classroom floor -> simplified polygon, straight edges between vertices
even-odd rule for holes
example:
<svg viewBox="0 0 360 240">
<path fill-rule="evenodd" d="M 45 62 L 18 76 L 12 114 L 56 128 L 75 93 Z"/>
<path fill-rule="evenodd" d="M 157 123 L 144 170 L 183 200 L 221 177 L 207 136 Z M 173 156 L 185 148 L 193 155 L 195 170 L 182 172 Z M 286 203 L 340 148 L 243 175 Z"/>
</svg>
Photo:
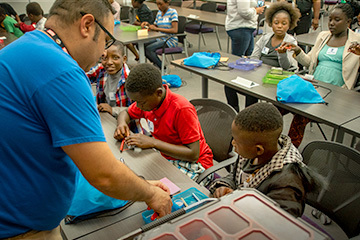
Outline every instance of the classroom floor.
<svg viewBox="0 0 360 240">
<path fill-rule="evenodd" d="M 170 65 L 170 74 L 177 74 L 183 79 L 183 85 L 179 88 L 171 88 L 172 91 L 184 96 L 189 100 L 197 98 L 201 98 L 201 77 Z M 335 239 L 348 239 L 339 227 L 333 222 L 329 225 L 325 226 L 321 224 L 319 220 L 315 219 L 311 214 L 311 207 L 306 206 L 305 215 L 307 216 L 315 222 L 331 235 Z M 318 127 L 314 123 L 311 127 L 309 123 L 306 128 L 305 135 L 301 145 L 300 145 L 299 150 L 301 151 L 307 143 L 316 140 L 324 140 Z M 213 81 L 209 81 L 209 98 L 215 99 L 226 102 L 223 85 L 216 83 Z M 201 51 L 219 51 L 218 44 L 214 33 L 205 34 L 206 47 L 204 46 L 202 41 Z M 188 34 L 187 39 L 193 45 L 189 50 L 189 55 L 198 50 L 198 35 Z M 219 32 L 222 49 L 222 51 L 226 52 L 227 40 L 227 36 L 224 27 L 219 27 Z M 289 114 L 284 117 L 284 128 L 283 133 L 287 134 L 293 116 Z M 323 124 L 320 124 L 328 139 L 331 139 L 333 129 L 330 127 Z M 128 62 L 130 65 L 137 64 L 134 60 L 135 57 L 128 51 Z M 349 145 L 352 137 L 346 134 L 344 140 L 344 144 Z M 240 102 L 240 109 L 244 109 L 244 97 L 239 94 Z M 184 58 L 184 54 L 174 55 L 175 59 Z M 324 23 L 325 23 L 324 30 L 327 30 L 327 19 L 325 16 Z M 270 27 L 266 26 L 265 32 L 271 31 Z M 167 56 L 170 61 L 172 56 Z"/>
</svg>

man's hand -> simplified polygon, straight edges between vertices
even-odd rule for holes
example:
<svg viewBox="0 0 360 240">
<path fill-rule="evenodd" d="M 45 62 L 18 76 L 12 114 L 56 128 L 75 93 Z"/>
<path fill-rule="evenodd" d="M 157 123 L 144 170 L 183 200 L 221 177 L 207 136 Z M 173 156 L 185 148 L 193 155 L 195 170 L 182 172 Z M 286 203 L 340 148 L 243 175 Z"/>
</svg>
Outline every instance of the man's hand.
<svg viewBox="0 0 360 240">
<path fill-rule="evenodd" d="M 18 28 L 20 27 L 20 22 L 16 23 L 14 23 L 14 26 Z"/>
<path fill-rule="evenodd" d="M 234 190 L 230 188 L 226 187 L 219 187 L 221 188 L 217 188 L 214 193 L 213 196 L 213 197 L 218 198 L 222 197 L 223 196 L 233 192 Z"/>
<path fill-rule="evenodd" d="M 312 27 L 315 31 L 319 26 L 319 19 L 315 19 L 315 17 L 312 21 Z"/>
<path fill-rule="evenodd" d="M 100 103 L 98 106 L 98 111 L 101 112 L 107 112 L 111 114 L 112 114 L 112 108 L 109 104 L 105 103 Z"/>
<path fill-rule="evenodd" d="M 154 210 L 154 211 L 160 218 L 170 213 L 171 213 L 172 203 L 169 193 L 163 189 L 164 186 L 158 184 L 159 181 L 149 181 L 149 183 L 153 185 L 154 190 L 154 194 L 153 194 L 151 199 L 147 201 L 146 202 L 146 203 L 150 208 Z M 155 183 L 155 185 L 152 184 Z"/>
<path fill-rule="evenodd" d="M 170 190 L 163 182 L 156 180 L 157 181 L 153 180 L 148 180 L 148 181 L 150 184 L 160 188 L 169 194 L 170 194 Z"/>
<path fill-rule="evenodd" d="M 120 124 L 120 126 L 119 124 L 115 130 L 114 134 L 114 138 L 121 141 L 122 140 L 130 135 L 130 130 L 128 125 L 126 124 Z"/>
<path fill-rule="evenodd" d="M 125 138 L 125 142 L 127 145 L 128 146 L 136 146 L 144 149 L 149 148 L 153 148 L 154 146 L 154 141 L 156 141 L 156 139 L 150 137 L 143 134 L 134 134 Z"/>
</svg>

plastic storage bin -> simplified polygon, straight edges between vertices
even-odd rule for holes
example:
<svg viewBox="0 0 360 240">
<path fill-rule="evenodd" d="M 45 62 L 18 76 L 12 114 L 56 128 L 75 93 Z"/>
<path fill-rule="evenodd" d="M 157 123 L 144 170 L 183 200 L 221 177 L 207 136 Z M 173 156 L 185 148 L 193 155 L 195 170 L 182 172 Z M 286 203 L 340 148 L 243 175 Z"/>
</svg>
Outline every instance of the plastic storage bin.
<svg viewBox="0 0 360 240">
<path fill-rule="evenodd" d="M 193 194 L 200 200 L 207 198 L 209 198 L 207 196 L 195 188 L 189 188 L 189 189 L 173 196 L 172 200 L 173 204 L 172 208 L 172 212 L 185 207 L 181 198 L 185 201 L 187 205 L 190 205 L 197 202 Z M 145 223 L 146 224 L 152 222 L 151 217 L 153 215 L 154 211 L 152 210 L 148 210 L 144 212 L 143 211 L 142 216 Z"/>
<path fill-rule="evenodd" d="M 248 71 L 249 70 L 253 70 L 253 69 L 262 65 L 262 61 L 260 60 L 245 58 L 241 58 L 235 61 L 237 62 L 234 63 L 230 63 L 227 65 L 231 68 Z"/>
<path fill-rule="evenodd" d="M 129 26 L 120 25 L 120 29 L 125 32 L 136 32 L 136 31 L 141 29 L 141 26 L 127 25 Z"/>
<path fill-rule="evenodd" d="M 273 201 L 255 189 L 242 189 L 225 196 L 213 203 L 210 203 L 200 208 L 170 221 L 137 236 L 137 240 L 152 239 L 159 239 L 163 240 L 178 239 L 184 240 L 188 239 L 192 240 L 196 239 L 200 240 L 221 239 L 229 240 L 238 239 L 254 240 L 281 239 L 305 239 L 330 239 L 318 230 L 304 222 L 294 217 L 282 209 Z"/>
<path fill-rule="evenodd" d="M 282 80 L 290 76 L 295 74 L 294 72 L 282 71 L 282 74 L 271 74 L 271 70 L 269 70 L 266 75 L 262 78 L 263 83 L 273 84 L 277 84 L 276 85 Z"/>
</svg>

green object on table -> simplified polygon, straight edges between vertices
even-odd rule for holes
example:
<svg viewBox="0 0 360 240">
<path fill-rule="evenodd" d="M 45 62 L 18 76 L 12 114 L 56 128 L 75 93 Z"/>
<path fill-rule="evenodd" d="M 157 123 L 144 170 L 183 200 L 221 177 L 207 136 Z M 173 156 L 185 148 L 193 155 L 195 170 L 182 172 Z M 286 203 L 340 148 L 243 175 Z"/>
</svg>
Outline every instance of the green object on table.
<svg viewBox="0 0 360 240">
<path fill-rule="evenodd" d="M 140 29 L 141 29 L 141 26 L 137 26 L 131 25 L 125 26 L 121 25 L 120 28 L 122 31 L 129 32 L 135 32 Z"/>
<path fill-rule="evenodd" d="M 263 83 L 276 84 L 276 85 L 282 80 L 292 75 L 294 75 L 294 72 L 283 71 L 282 74 L 271 74 L 271 70 L 269 70 L 266 75 L 262 78 Z"/>
</svg>

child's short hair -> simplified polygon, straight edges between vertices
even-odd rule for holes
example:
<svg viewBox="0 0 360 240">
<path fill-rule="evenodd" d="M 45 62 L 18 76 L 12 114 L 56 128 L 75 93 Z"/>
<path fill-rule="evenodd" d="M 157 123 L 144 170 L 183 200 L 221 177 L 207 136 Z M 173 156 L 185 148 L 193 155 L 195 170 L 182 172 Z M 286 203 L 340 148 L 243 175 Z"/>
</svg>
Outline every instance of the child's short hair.
<svg viewBox="0 0 360 240">
<path fill-rule="evenodd" d="M 277 108 L 273 105 L 269 103 L 257 103 L 250 106 L 239 112 L 235 118 L 235 124 L 241 130 L 252 132 L 271 132 L 279 129 L 283 127 L 283 120 L 282 116 Z"/>
<path fill-rule="evenodd" d="M 282 2 L 275 2 L 271 3 L 270 7 L 266 10 L 265 15 L 265 19 L 269 26 L 271 27 L 272 21 L 275 15 L 280 12 L 284 12 L 290 15 L 290 21 L 289 28 L 290 30 L 296 27 L 301 14 L 298 8 L 293 7 L 292 4 L 285 1 L 280 1 Z"/>
<path fill-rule="evenodd" d="M 137 3 L 141 4 L 146 0 L 135 0 L 135 2 L 139 2 Z"/>
<path fill-rule="evenodd" d="M 131 69 L 130 73 L 125 83 L 126 92 L 127 91 L 133 93 L 141 93 L 147 95 L 151 95 L 160 87 L 162 87 L 162 78 L 160 70 L 156 67 L 151 64 L 145 63 L 138 65 Z"/>
<path fill-rule="evenodd" d="M 0 7 L 0 16 L 5 15 L 6 15 L 6 13 L 5 9 L 4 9 Z"/>
<path fill-rule="evenodd" d="M 116 46 L 118 51 L 119 51 L 122 56 L 124 56 L 125 50 L 124 52 L 124 47 L 123 43 L 119 42 L 121 41 L 116 40 L 113 44 L 113 46 Z"/>
<path fill-rule="evenodd" d="M 43 15 L 43 11 L 39 3 L 35 2 L 32 2 L 26 5 L 26 10 L 27 14 L 32 14 L 36 16 Z"/>
</svg>

